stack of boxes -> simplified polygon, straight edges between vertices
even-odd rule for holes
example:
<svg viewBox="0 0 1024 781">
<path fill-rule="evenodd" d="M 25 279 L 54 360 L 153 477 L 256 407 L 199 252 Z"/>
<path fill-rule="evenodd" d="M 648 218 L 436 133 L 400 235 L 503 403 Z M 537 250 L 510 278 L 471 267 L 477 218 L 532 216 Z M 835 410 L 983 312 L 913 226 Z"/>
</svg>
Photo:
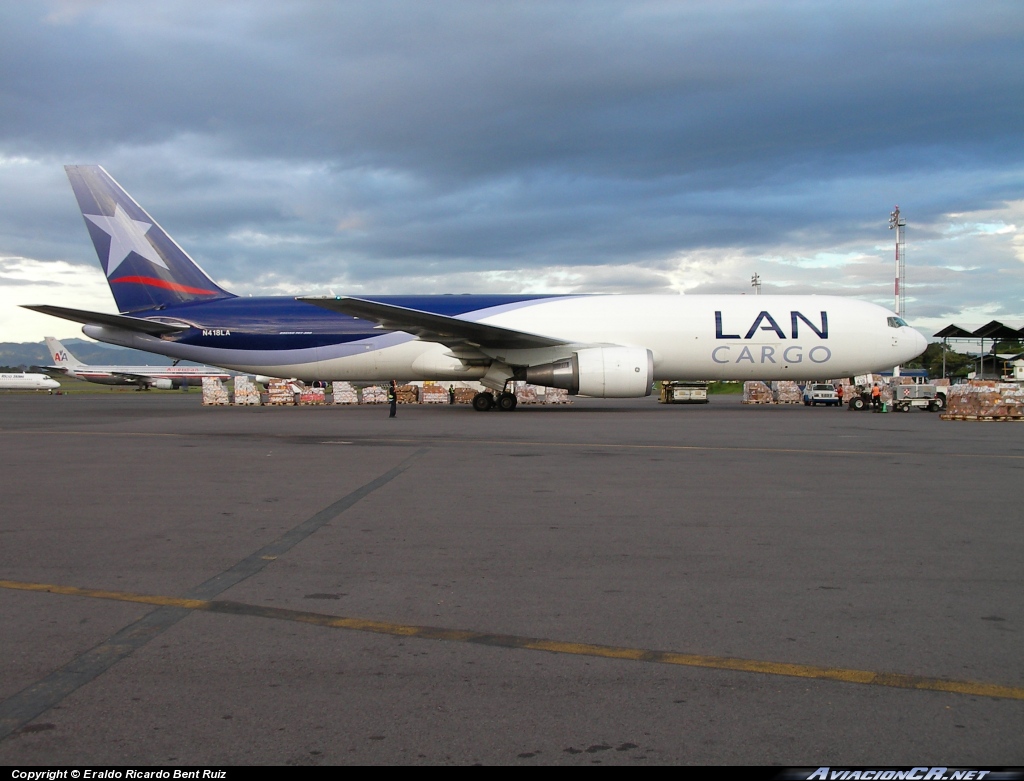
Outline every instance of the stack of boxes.
<svg viewBox="0 0 1024 781">
<path fill-rule="evenodd" d="M 419 392 L 420 390 L 418 386 L 412 384 L 399 386 L 397 390 L 397 401 L 401 404 L 412 404 L 419 403 Z"/>
<path fill-rule="evenodd" d="M 447 404 L 449 400 L 448 392 L 446 388 L 435 383 L 425 383 L 422 388 L 421 401 L 427 404 Z"/>
<path fill-rule="evenodd" d="M 567 390 L 555 388 L 546 388 L 546 391 L 544 395 L 544 404 L 567 404 L 572 403 Z"/>
<path fill-rule="evenodd" d="M 772 392 L 772 402 L 780 404 L 793 404 L 802 403 L 803 395 L 799 384 L 793 381 L 776 381 L 771 384 Z"/>
<path fill-rule="evenodd" d="M 536 404 L 540 403 L 538 391 L 538 386 L 533 385 L 525 382 L 515 382 L 515 393 L 518 404 Z"/>
<path fill-rule="evenodd" d="M 267 386 L 267 405 L 293 405 L 295 402 L 295 394 L 291 382 L 287 380 L 279 379 L 272 379 Z"/>
<path fill-rule="evenodd" d="M 968 383 L 950 386 L 947 397 L 947 409 L 941 417 L 946 420 L 981 419 L 1024 420 L 1024 387 L 1016 383 L 1007 383 L 979 380 L 973 380 Z"/>
<path fill-rule="evenodd" d="M 742 403 L 747 404 L 769 404 L 774 402 L 771 388 L 762 381 L 748 381 L 744 383 Z"/>
<path fill-rule="evenodd" d="M 259 405 L 261 402 L 259 391 L 251 377 L 239 375 L 234 378 L 234 404 L 239 405 Z"/>
<path fill-rule="evenodd" d="M 369 386 L 363 388 L 361 392 L 361 399 L 363 404 L 383 404 L 387 402 L 387 390 L 380 386 Z"/>
<path fill-rule="evenodd" d="M 203 400 L 202 401 L 203 405 L 225 405 L 229 404 L 229 397 L 227 389 L 223 382 L 214 377 L 202 377 Z"/>
<path fill-rule="evenodd" d="M 306 387 L 302 384 L 298 384 L 298 403 L 304 405 L 321 405 L 326 403 L 326 392 L 325 388 L 319 387 Z"/>
<path fill-rule="evenodd" d="M 334 381 L 332 384 L 332 396 L 334 404 L 358 404 L 358 399 L 357 392 L 351 383 L 343 381 Z"/>
</svg>

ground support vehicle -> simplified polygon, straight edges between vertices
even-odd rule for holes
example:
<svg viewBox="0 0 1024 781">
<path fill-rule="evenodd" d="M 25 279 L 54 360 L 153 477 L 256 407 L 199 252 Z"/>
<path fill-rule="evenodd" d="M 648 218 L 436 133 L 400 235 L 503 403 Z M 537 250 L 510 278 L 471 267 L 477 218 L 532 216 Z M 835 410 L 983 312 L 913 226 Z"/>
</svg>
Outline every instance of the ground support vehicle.
<svg viewBox="0 0 1024 781">
<path fill-rule="evenodd" d="M 814 406 L 818 404 L 824 404 L 828 406 L 840 406 L 841 402 L 834 386 L 828 383 L 808 383 L 805 387 L 803 393 L 803 402 L 805 406 Z"/>
<path fill-rule="evenodd" d="M 853 387 L 847 400 L 847 405 L 849 410 L 859 411 L 867 409 L 880 409 L 873 406 L 871 392 L 871 387 L 862 386 L 858 385 Z"/>
<path fill-rule="evenodd" d="M 913 407 L 924 411 L 937 412 L 946 408 L 946 399 L 945 394 L 938 391 L 935 385 L 915 384 L 898 385 L 894 384 L 892 388 L 893 394 L 893 410 L 904 412 L 910 412 Z"/>
<path fill-rule="evenodd" d="M 707 387 L 707 382 L 693 382 L 667 381 L 662 383 L 659 399 L 660 403 L 677 404 L 708 404 Z"/>
</svg>

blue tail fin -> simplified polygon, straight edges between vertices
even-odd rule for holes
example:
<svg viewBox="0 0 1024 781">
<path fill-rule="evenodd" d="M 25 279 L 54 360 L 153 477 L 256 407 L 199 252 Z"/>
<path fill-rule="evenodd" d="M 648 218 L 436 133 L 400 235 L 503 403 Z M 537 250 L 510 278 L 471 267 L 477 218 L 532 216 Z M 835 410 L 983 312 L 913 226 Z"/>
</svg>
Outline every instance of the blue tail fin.
<svg viewBox="0 0 1024 781">
<path fill-rule="evenodd" d="M 101 166 L 64 166 L 120 313 L 132 313 L 183 303 L 235 297 L 216 285 L 158 224 L 146 213 Z"/>
</svg>

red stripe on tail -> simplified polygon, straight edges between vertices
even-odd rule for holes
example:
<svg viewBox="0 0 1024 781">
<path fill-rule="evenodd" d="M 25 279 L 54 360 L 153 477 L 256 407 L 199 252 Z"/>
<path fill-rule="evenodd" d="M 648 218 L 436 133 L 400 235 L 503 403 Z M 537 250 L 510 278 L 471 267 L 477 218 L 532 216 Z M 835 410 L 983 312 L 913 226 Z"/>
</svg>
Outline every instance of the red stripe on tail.
<svg viewBox="0 0 1024 781">
<path fill-rule="evenodd" d="M 138 284 L 160 288 L 178 292 L 187 293 L 197 295 L 219 295 L 218 291 L 214 291 L 191 287 L 157 278 L 138 276 L 127 276 L 109 280 L 112 283 L 129 283 Z"/>
</svg>

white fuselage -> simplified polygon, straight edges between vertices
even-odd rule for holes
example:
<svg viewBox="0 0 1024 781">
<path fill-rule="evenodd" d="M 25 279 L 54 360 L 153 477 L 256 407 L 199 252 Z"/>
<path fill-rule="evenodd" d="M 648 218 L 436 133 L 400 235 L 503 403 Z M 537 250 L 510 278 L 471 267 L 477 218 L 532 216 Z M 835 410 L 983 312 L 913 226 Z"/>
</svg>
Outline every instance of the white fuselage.
<svg viewBox="0 0 1024 781">
<path fill-rule="evenodd" d="M 80 365 L 75 367 L 60 366 L 68 376 L 99 384 L 114 385 L 135 385 L 151 381 L 166 380 L 176 383 L 187 381 L 193 385 L 202 385 L 202 377 L 214 377 L 224 380 L 230 379 L 230 374 L 207 366 L 185 366 L 173 367 L 151 366 L 120 366 Z"/>
<path fill-rule="evenodd" d="M 895 325 L 892 311 L 856 299 L 822 296 L 759 296 L 597 295 L 543 299 L 492 313 L 480 309 L 461 318 L 564 340 L 570 345 L 528 350 L 483 350 L 490 359 L 514 366 L 535 365 L 567 357 L 576 346 L 615 345 L 645 348 L 653 354 L 655 379 L 758 380 L 833 378 L 891 368 L 917 356 L 927 347 L 923 335 L 905 325 Z M 262 351 L 256 360 L 247 359 L 243 351 L 184 344 L 103 326 L 87 325 L 83 330 L 90 338 L 246 372 L 309 380 L 478 379 L 486 373 L 487 366 L 466 364 L 451 355 L 447 346 L 389 330 L 347 345 L 342 356 L 324 347 L 315 357 L 286 350 Z"/>
<path fill-rule="evenodd" d="M 30 373 L 0 373 L 0 389 L 9 390 L 36 390 L 40 389 L 49 390 L 60 388 L 60 383 L 44 374 Z"/>
</svg>

